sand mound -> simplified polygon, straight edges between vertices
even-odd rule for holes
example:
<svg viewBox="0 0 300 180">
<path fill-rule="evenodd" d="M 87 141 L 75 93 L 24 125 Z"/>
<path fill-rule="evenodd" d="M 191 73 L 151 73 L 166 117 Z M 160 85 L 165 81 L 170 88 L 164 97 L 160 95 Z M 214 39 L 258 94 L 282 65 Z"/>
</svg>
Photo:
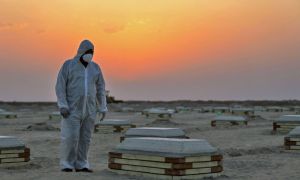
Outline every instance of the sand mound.
<svg viewBox="0 0 300 180">
<path fill-rule="evenodd" d="M 30 131 L 54 131 L 59 130 L 59 129 L 51 125 L 44 122 L 40 123 L 36 123 L 28 126 L 23 130 Z"/>
</svg>

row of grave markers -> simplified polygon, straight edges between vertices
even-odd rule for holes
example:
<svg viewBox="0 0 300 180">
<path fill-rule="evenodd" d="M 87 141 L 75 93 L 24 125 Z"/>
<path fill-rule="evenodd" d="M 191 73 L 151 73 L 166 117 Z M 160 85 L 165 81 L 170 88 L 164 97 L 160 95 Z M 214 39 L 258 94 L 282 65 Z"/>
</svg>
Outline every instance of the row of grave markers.
<svg viewBox="0 0 300 180">
<path fill-rule="evenodd" d="M 205 140 L 199 139 L 189 139 L 181 129 L 175 128 L 147 128 L 149 127 L 138 128 L 129 121 L 119 120 L 105 120 L 95 126 L 95 132 L 113 133 L 118 132 L 126 132 L 124 136 L 120 137 L 121 142 L 114 150 L 109 152 L 108 168 L 117 173 L 142 176 L 146 176 L 158 179 L 199 179 L 205 177 L 217 177 L 223 170 L 222 164 L 223 158 L 221 154 Z M 30 150 L 24 144 L 14 137 L 0 136 L 0 166 L 11 166 L 27 164 L 30 159 Z M 286 115 L 281 117 L 273 123 L 273 131 L 289 132 L 284 141 L 285 149 L 288 151 L 300 152 L 300 115 Z M 220 123 L 229 122 L 233 124 L 240 123 L 247 125 L 247 119 L 237 116 L 217 116 L 212 122 L 212 127 Z M 165 110 L 156 110 L 149 113 L 163 119 L 172 116 L 160 116 Z M 168 110 L 168 114 L 175 113 Z"/>
</svg>

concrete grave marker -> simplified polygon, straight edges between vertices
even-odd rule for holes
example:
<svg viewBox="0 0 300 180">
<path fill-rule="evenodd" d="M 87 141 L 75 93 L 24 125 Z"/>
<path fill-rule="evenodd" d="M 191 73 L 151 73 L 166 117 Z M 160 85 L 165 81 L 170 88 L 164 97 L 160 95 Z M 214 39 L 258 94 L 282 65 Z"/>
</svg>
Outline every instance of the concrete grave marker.
<svg viewBox="0 0 300 180">
<path fill-rule="evenodd" d="M 211 126 L 214 127 L 218 125 L 227 125 L 225 124 L 232 125 L 247 125 L 248 123 L 247 119 L 245 117 L 241 116 L 237 116 L 223 115 L 219 115 L 221 116 L 216 116 L 211 122 Z"/>
<path fill-rule="evenodd" d="M 158 179 L 197 179 L 205 177 L 216 177 L 223 171 L 222 162 L 222 157 L 215 148 L 210 145 L 207 141 L 199 139 L 183 139 L 161 138 L 127 138 L 122 143 L 117 146 L 115 150 L 109 153 L 109 162 L 108 167 L 116 173 L 150 177 Z"/>
<path fill-rule="evenodd" d="M 152 137 L 171 138 L 188 138 L 183 130 L 179 128 L 172 128 L 154 127 L 142 127 L 138 128 L 132 128 L 126 131 L 125 135 L 120 138 L 121 143 L 125 138 L 140 137 Z"/>
<path fill-rule="evenodd" d="M 2 111 L 4 112 L 0 112 L 0 119 L 13 119 L 17 118 L 17 114 L 12 112 Z"/>
<path fill-rule="evenodd" d="M 300 126 L 300 115 L 284 115 L 282 116 L 273 122 L 273 131 L 276 132 L 282 132 L 286 133 L 290 131 L 296 127 L 296 126 Z"/>
<path fill-rule="evenodd" d="M 300 126 L 295 127 L 291 132 L 290 130 L 289 134 L 285 137 L 285 143 L 284 141 L 285 149 L 287 150 L 300 152 Z"/>
<path fill-rule="evenodd" d="M 105 134 L 108 133 L 112 133 L 117 132 L 115 133 L 124 132 L 128 130 L 128 129 L 136 127 L 136 126 L 132 124 L 129 120 L 128 120 L 110 119 L 105 119 L 107 120 L 101 121 L 95 124 L 95 133 L 101 133 Z"/>
<path fill-rule="evenodd" d="M 9 167 L 23 165 L 30 160 L 30 149 L 26 147 L 24 143 L 18 139 L 14 137 L 10 136 L 0 136 L 0 167 Z"/>
</svg>

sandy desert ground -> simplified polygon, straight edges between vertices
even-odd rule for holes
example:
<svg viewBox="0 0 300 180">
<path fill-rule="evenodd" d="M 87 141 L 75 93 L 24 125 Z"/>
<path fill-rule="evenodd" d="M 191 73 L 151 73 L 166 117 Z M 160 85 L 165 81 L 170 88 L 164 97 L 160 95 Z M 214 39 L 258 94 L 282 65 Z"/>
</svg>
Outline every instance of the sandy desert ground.
<svg viewBox="0 0 300 180">
<path fill-rule="evenodd" d="M 116 105 L 110 105 L 107 118 L 128 119 L 138 126 L 177 127 L 184 129 L 188 136 L 192 138 L 201 138 L 205 139 L 215 147 L 217 147 L 224 156 L 224 171 L 221 176 L 215 179 L 222 180 L 242 180 L 247 179 L 256 180 L 260 179 L 265 180 L 295 180 L 300 179 L 300 153 L 288 153 L 283 150 L 283 134 L 272 134 L 272 120 L 282 114 L 291 114 L 289 113 L 265 113 L 262 118 L 249 121 L 248 126 L 210 127 L 210 121 L 214 114 L 203 114 L 196 112 L 188 112 L 176 114 L 170 123 L 160 123 L 150 118 L 146 118 L 137 112 L 116 112 L 122 107 L 132 107 L 136 109 L 141 110 L 147 107 L 153 107 L 157 106 L 170 107 L 168 103 L 155 104 L 147 103 L 134 103 L 128 104 L 125 103 Z M 43 128 L 39 130 L 34 129 L 28 130 L 27 127 L 36 123 L 45 122 L 54 127 L 59 127 L 61 121 L 48 119 L 48 114 L 57 110 L 55 104 L 22 104 L 24 105 L 2 104 L 0 108 L 18 113 L 18 119 L 0 119 L 0 135 L 11 135 L 16 136 L 24 141 L 31 150 L 31 159 L 30 164 L 23 167 L 9 168 L 0 168 L 0 179 L 3 180 L 31 179 L 29 180 L 51 179 L 56 180 L 65 179 L 80 180 L 78 179 L 101 180 L 130 180 L 143 179 L 147 180 L 149 178 L 119 175 L 109 171 L 107 167 L 107 153 L 118 144 L 121 134 L 94 134 L 90 150 L 89 158 L 91 165 L 95 172 L 91 174 L 89 173 L 66 173 L 60 172 L 59 163 L 59 154 L 60 134 L 59 130 Z M 190 106 L 196 108 L 194 103 Z"/>
</svg>

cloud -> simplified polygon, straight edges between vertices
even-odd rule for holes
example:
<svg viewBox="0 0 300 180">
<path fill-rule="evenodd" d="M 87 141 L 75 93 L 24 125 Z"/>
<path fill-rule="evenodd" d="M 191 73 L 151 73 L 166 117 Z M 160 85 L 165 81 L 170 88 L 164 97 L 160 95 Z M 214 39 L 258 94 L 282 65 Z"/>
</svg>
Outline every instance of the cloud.
<svg viewBox="0 0 300 180">
<path fill-rule="evenodd" d="M 0 31 L 3 30 L 18 30 L 26 28 L 28 25 L 27 23 L 18 23 L 4 22 L 0 22 Z"/>
<path fill-rule="evenodd" d="M 106 33 L 112 34 L 110 33 L 116 33 L 124 30 L 125 28 L 125 26 L 123 25 L 109 24 L 111 25 L 106 25 L 103 27 L 103 31 Z"/>
<path fill-rule="evenodd" d="M 10 29 L 14 26 L 13 25 L 12 23 L 8 23 L 0 22 L 0 30 L 3 30 Z"/>
</svg>

